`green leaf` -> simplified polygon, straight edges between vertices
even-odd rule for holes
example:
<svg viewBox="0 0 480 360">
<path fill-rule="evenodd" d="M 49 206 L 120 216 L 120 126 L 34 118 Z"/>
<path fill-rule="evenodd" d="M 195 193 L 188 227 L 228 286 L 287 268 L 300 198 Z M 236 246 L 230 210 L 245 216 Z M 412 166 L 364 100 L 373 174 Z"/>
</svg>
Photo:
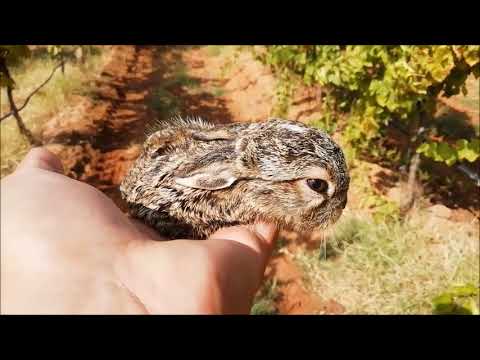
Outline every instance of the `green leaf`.
<svg viewBox="0 0 480 360">
<path fill-rule="evenodd" d="M 470 298 L 467 303 L 463 305 L 472 315 L 480 315 L 480 312 L 476 301 L 472 298 Z"/>
<path fill-rule="evenodd" d="M 442 160 L 449 166 L 456 162 L 457 158 L 457 150 L 451 147 L 446 143 L 439 143 L 437 151 L 439 156 L 441 160 L 439 161 L 443 161 Z"/>
<path fill-rule="evenodd" d="M 461 160 L 466 160 L 470 162 L 473 162 L 477 160 L 480 156 L 480 141 L 476 139 L 475 139 L 470 142 L 464 139 L 462 139 L 457 141 L 456 145 L 457 145 L 458 158 Z"/>
<path fill-rule="evenodd" d="M 432 301 L 433 309 L 436 314 L 461 314 L 466 315 L 479 314 L 478 303 L 479 287 L 472 284 L 460 284 L 451 287 L 445 292 L 439 296 L 435 297 Z"/>
<path fill-rule="evenodd" d="M 455 286 L 448 292 L 452 295 L 457 297 L 464 296 L 475 296 L 479 294 L 479 289 L 473 285 L 471 284 L 465 284 L 467 285 Z"/>
<path fill-rule="evenodd" d="M 384 93 L 378 93 L 376 97 L 376 99 L 379 105 L 383 107 L 385 107 L 387 103 L 388 99 L 386 94 Z"/>
<path fill-rule="evenodd" d="M 476 154 L 480 153 L 480 139 L 476 138 L 470 141 L 470 147 Z"/>
<path fill-rule="evenodd" d="M 422 111 L 432 115 L 438 94 L 449 96 L 461 93 L 467 94 L 466 81 L 469 74 L 480 75 L 479 46 L 454 46 L 450 45 L 410 46 L 383 45 L 373 46 L 324 46 L 320 45 L 302 46 L 268 46 L 266 59 L 279 78 L 289 82 L 295 77 L 301 79 L 308 86 L 321 85 L 325 90 L 326 97 L 322 103 L 324 114 L 333 114 L 340 109 L 345 114 L 346 130 L 344 134 L 345 140 L 354 147 L 375 157 L 384 156 L 385 152 L 381 150 L 383 142 L 374 142 L 382 136 L 390 119 L 402 119 L 405 123 L 418 119 Z M 422 144 L 416 151 L 436 161 L 451 165 L 460 159 L 471 161 L 478 158 L 475 146 L 470 145 L 459 148 L 437 143 Z M 278 103 L 287 103 L 294 91 L 288 92 L 278 92 L 277 100 L 284 99 Z"/>
<path fill-rule="evenodd" d="M 416 152 L 420 154 L 425 154 L 429 149 L 429 144 L 427 143 L 423 143 L 417 148 Z"/>
<path fill-rule="evenodd" d="M 442 294 L 442 295 L 435 297 L 432 302 L 435 312 L 442 313 L 448 313 L 453 311 L 455 307 L 453 303 L 453 296 L 449 294 Z"/>
<path fill-rule="evenodd" d="M 296 60 L 298 63 L 304 65 L 306 62 L 306 53 L 304 52 L 302 53 L 298 55 L 297 54 Z"/>
<path fill-rule="evenodd" d="M 467 48 L 465 52 L 463 58 L 464 56 L 465 61 L 468 65 L 472 67 L 480 62 L 480 46 L 467 46 Z"/>
</svg>

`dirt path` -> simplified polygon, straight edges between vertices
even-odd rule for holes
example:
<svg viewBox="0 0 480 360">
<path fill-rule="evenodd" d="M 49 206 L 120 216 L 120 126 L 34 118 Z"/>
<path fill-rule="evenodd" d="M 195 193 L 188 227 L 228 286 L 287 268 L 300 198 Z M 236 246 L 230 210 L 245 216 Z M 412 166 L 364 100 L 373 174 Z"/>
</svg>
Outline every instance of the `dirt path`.
<svg viewBox="0 0 480 360">
<path fill-rule="evenodd" d="M 152 49 L 129 46 L 118 46 L 113 49 L 112 61 L 107 64 L 99 79 L 95 81 L 93 93 L 82 97 L 75 106 L 60 114 L 46 125 L 43 132 L 44 139 L 50 143 L 49 148 L 60 156 L 69 176 L 88 183 L 103 191 L 121 205 L 118 190 L 118 186 L 129 167 L 138 155 L 145 125 L 154 115 L 146 104 L 146 100 L 149 96 L 154 72 Z"/>
</svg>

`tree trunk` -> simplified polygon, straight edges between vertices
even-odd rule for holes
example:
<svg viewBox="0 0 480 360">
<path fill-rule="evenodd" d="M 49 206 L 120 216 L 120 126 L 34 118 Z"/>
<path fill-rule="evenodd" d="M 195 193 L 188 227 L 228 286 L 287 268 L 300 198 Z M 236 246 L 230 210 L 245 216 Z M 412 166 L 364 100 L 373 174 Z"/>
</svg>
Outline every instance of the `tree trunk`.
<svg viewBox="0 0 480 360">
<path fill-rule="evenodd" d="M 61 65 L 61 69 L 62 75 L 65 75 L 65 56 L 63 50 L 64 52 L 63 48 L 61 51 L 60 49 L 60 54 L 59 54 Z"/>
<path fill-rule="evenodd" d="M 420 162 L 420 154 L 415 153 L 410 162 L 408 178 L 407 187 L 407 195 L 405 200 L 401 207 L 401 213 L 405 214 L 412 208 L 415 202 L 416 196 L 416 176 Z"/>
<path fill-rule="evenodd" d="M 431 115 L 428 111 L 423 111 L 418 119 L 412 121 L 409 133 L 413 135 L 410 142 L 409 154 L 410 160 L 407 184 L 407 191 L 405 199 L 401 205 L 400 210 L 403 215 L 406 215 L 412 208 L 415 202 L 417 194 L 417 174 L 421 159 L 420 154 L 416 153 L 416 148 L 424 141 L 426 133 L 428 133 L 427 129 L 425 128 Z M 410 156 L 411 152 L 413 152 L 413 156 Z"/>
</svg>

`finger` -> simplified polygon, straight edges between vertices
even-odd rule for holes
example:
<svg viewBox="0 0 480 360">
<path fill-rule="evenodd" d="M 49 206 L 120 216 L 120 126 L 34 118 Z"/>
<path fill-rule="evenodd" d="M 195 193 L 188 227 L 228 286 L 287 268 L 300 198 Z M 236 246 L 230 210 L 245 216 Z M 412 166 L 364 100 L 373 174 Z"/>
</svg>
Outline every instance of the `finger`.
<svg viewBox="0 0 480 360">
<path fill-rule="evenodd" d="M 249 226 L 237 226 L 226 228 L 222 228 L 210 236 L 209 240 L 221 240 L 234 241 L 247 246 L 261 256 L 263 262 L 266 262 L 271 254 L 278 231 L 275 225 L 264 223 L 259 223 Z"/>
<path fill-rule="evenodd" d="M 273 245 L 276 234 L 275 226 L 268 224 L 257 224 L 250 226 L 239 226 L 221 229 L 204 242 L 210 251 L 212 262 L 217 270 L 217 290 L 214 303 L 220 304 L 221 313 L 248 313 L 255 295 L 263 279 L 268 260 L 273 250 Z"/>
<path fill-rule="evenodd" d="M 32 148 L 29 152 L 25 157 L 18 167 L 18 171 L 19 170 L 30 168 L 36 168 L 59 173 L 63 174 L 64 172 L 63 166 L 59 158 L 51 152 L 44 148 L 38 147 L 36 148 Z"/>
</svg>

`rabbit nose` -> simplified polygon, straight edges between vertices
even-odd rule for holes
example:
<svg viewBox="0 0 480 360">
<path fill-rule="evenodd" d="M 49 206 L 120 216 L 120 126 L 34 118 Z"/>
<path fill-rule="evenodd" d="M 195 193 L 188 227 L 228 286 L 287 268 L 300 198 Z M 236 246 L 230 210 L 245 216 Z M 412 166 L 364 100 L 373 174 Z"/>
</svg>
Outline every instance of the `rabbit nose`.
<svg viewBox="0 0 480 360">
<path fill-rule="evenodd" d="M 344 199 L 341 203 L 342 210 L 343 209 L 345 209 L 347 203 L 347 199 L 346 195 Z"/>
</svg>

